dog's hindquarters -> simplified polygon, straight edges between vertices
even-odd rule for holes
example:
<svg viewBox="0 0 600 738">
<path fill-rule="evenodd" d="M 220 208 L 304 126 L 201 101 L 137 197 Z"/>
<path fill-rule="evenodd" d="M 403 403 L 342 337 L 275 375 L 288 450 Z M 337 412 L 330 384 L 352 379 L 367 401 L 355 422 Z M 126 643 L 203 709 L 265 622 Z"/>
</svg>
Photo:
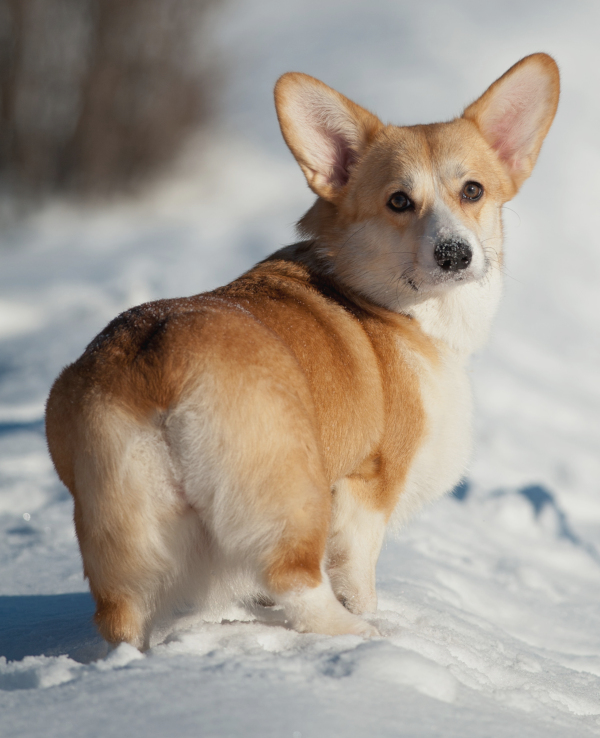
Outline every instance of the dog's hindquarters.
<svg viewBox="0 0 600 738">
<path fill-rule="evenodd" d="M 211 335 L 204 338 L 199 378 L 165 420 L 165 435 L 187 501 L 197 512 L 211 535 L 213 562 L 221 582 L 243 570 L 255 588 L 282 605 L 296 629 L 328 633 L 364 633 L 373 629 L 343 608 L 333 594 L 324 563 L 331 513 L 331 490 L 326 477 L 312 396 L 306 379 L 293 354 L 272 331 L 250 316 L 230 313 L 213 319 Z M 243 346 L 243 351 L 233 352 L 231 347 Z"/>
<path fill-rule="evenodd" d="M 205 331 L 205 316 L 187 316 L 182 333 L 172 324 L 168 340 L 177 344 L 177 335 L 186 335 L 187 348 L 160 345 L 162 356 L 185 356 L 177 380 L 180 390 L 168 407 L 151 407 L 149 396 L 135 409 L 119 387 L 102 388 L 82 364 L 67 368 L 54 386 L 48 403 L 47 428 L 50 450 L 60 475 L 75 498 L 75 522 L 86 575 L 97 604 L 96 621 L 103 636 L 110 642 L 128 641 L 141 648 L 148 645 L 151 626 L 162 610 L 208 597 L 213 583 L 240 596 L 240 580 L 244 578 L 257 590 L 266 593 L 285 608 L 287 615 L 297 629 L 329 633 L 371 633 L 371 627 L 345 610 L 335 597 L 323 565 L 330 520 L 331 491 L 325 478 L 312 398 L 304 376 L 293 355 L 270 330 L 246 314 L 213 314 L 209 331 Z M 146 342 L 143 374 L 131 374 L 130 383 L 139 397 L 144 382 L 150 387 L 152 343 Z M 164 364 L 154 384 L 164 388 L 170 381 Z M 120 366 L 120 377 L 131 370 Z"/>
</svg>

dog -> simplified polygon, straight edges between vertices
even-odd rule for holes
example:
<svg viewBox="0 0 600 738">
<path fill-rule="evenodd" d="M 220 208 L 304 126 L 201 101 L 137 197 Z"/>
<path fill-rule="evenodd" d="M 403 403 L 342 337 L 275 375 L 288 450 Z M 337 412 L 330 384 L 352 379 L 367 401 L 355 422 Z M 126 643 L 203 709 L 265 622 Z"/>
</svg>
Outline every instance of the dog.
<svg viewBox="0 0 600 738">
<path fill-rule="evenodd" d="M 47 403 L 46 426 L 49 449 L 59 476 L 73 495 L 75 525 L 84 567 L 97 607 L 94 620 L 106 641 L 148 648 L 153 626 L 167 613 L 186 607 L 204 608 L 228 599 L 276 604 L 291 627 L 304 633 L 374 635 L 378 630 L 360 615 L 376 611 L 375 568 L 387 525 L 404 522 L 425 504 L 451 490 L 462 479 L 470 454 L 471 396 L 467 371 L 469 356 L 483 345 L 502 291 L 502 208 L 531 173 L 558 106 L 559 71 L 552 57 L 538 52 L 519 61 L 456 119 L 444 123 L 399 127 L 388 124 L 316 79 L 301 73 L 284 73 L 274 90 L 281 133 L 318 199 L 297 224 L 303 241 L 281 249 L 228 285 L 202 295 L 143 304 L 118 316 L 56 380 Z"/>
</svg>

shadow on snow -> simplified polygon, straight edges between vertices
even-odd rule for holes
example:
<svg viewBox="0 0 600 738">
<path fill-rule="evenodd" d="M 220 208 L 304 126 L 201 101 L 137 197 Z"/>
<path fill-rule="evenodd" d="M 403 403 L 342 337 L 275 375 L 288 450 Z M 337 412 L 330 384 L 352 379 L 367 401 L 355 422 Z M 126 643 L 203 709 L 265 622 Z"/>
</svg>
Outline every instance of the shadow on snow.
<svg viewBox="0 0 600 738">
<path fill-rule="evenodd" d="M 55 656 L 65 654 L 78 661 L 86 663 L 105 655 L 106 645 L 98 633 L 92 620 L 95 608 L 90 592 L 52 595 L 0 596 L 0 656 L 5 656 L 8 661 L 21 660 L 26 656 L 35 655 Z"/>
<path fill-rule="evenodd" d="M 501 497 L 511 494 L 516 494 L 526 499 L 532 507 L 535 519 L 538 519 L 544 510 L 550 509 L 554 515 L 557 523 L 557 537 L 568 541 L 583 550 L 600 565 L 600 555 L 594 546 L 585 541 L 574 531 L 569 522 L 567 515 L 557 502 L 554 494 L 541 484 L 532 484 L 513 491 L 503 490 L 497 490 L 491 493 L 489 497 Z M 469 480 L 464 479 L 454 489 L 451 494 L 453 498 L 462 503 L 466 501 L 472 494 L 472 486 Z"/>
</svg>

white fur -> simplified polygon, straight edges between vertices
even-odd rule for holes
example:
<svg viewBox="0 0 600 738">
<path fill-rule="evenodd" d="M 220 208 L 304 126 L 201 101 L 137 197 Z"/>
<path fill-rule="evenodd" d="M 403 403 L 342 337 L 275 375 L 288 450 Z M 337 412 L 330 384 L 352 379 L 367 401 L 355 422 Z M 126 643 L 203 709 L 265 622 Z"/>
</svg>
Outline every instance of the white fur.
<svg viewBox="0 0 600 738">
<path fill-rule="evenodd" d="M 487 340 L 493 319 L 496 313 L 502 292 L 502 276 L 498 264 L 491 264 L 484 278 L 478 282 L 469 282 L 455 286 L 452 290 L 432 296 L 408 308 L 406 312 L 417 319 L 425 333 L 448 346 L 459 357 L 467 358 L 482 347 Z"/>
<path fill-rule="evenodd" d="M 412 358 L 419 367 L 421 394 L 426 420 L 426 430 L 424 439 L 414 459 L 391 520 L 392 525 L 397 526 L 405 523 L 425 505 L 437 499 L 450 490 L 459 482 L 463 475 L 470 457 L 472 445 L 471 434 L 472 400 L 465 356 L 446 346 L 437 344 L 441 355 L 441 366 L 435 368 L 416 354 Z M 406 354 L 406 348 L 399 345 L 398 350 Z"/>
<path fill-rule="evenodd" d="M 377 598 L 375 582 L 376 566 L 384 536 L 387 521 L 383 513 L 366 507 L 353 492 L 352 487 L 355 483 L 352 479 L 346 478 L 334 484 L 334 504 L 328 548 L 329 574 L 337 595 L 343 599 L 347 607 L 354 613 L 375 612 L 377 608 Z"/>
<path fill-rule="evenodd" d="M 327 574 L 323 571 L 323 582 L 315 588 L 306 588 L 279 595 L 278 603 L 282 605 L 292 624 L 296 630 L 307 632 L 314 632 L 332 635 L 345 634 L 352 634 L 369 637 L 379 634 L 375 627 L 348 611 L 335 597 Z"/>
</svg>

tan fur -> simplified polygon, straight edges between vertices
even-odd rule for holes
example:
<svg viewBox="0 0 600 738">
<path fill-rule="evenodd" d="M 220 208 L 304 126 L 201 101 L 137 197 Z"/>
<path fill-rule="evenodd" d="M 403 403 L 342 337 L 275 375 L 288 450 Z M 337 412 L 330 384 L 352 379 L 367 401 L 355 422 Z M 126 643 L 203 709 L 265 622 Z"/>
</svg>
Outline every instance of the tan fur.
<svg viewBox="0 0 600 738">
<path fill-rule="evenodd" d="M 376 117 L 307 75 L 288 74 L 277 83 L 276 101 L 283 134 L 319 199 L 299 223 L 307 241 L 280 250 L 235 281 L 208 294 L 141 305 L 116 318 L 58 378 L 47 402 L 47 440 L 57 471 L 75 499 L 75 524 L 86 573 L 97 604 L 96 623 L 106 640 L 147 645 L 153 620 L 174 604 L 212 593 L 219 582 L 241 598 L 253 594 L 282 603 L 297 629 L 372 634 L 373 629 L 337 604 L 330 588 L 353 614 L 375 608 L 375 567 L 385 525 L 407 499 L 402 516 L 455 483 L 464 469 L 463 450 L 433 488 L 419 492 L 419 476 L 440 442 L 440 458 L 453 458 L 453 427 L 438 405 L 447 401 L 449 381 L 463 387 L 464 355 L 480 340 L 459 315 L 448 336 L 440 335 L 440 319 L 431 323 L 425 297 L 456 290 L 426 279 L 411 286 L 395 264 L 418 257 L 439 212 L 473 236 L 494 244 L 493 271 L 502 261 L 499 206 L 513 195 L 527 168 L 529 173 L 555 110 L 557 91 L 525 154 L 527 122 L 517 121 L 509 160 L 491 146 L 488 129 L 500 130 L 490 90 L 460 118 L 449 123 L 401 128 L 383 125 Z M 468 204 L 456 196 L 465 180 L 485 181 L 485 198 Z M 410 214 L 392 212 L 385 204 L 396 190 L 408 191 L 415 205 Z M 553 80 L 554 63 L 539 55 L 519 63 L 542 66 Z M 515 142 L 526 168 L 515 162 Z M 235 583 L 248 576 L 248 590 Z M 396 238 L 403 248 L 385 247 Z M 474 270 L 470 281 L 484 281 Z"/>
</svg>

